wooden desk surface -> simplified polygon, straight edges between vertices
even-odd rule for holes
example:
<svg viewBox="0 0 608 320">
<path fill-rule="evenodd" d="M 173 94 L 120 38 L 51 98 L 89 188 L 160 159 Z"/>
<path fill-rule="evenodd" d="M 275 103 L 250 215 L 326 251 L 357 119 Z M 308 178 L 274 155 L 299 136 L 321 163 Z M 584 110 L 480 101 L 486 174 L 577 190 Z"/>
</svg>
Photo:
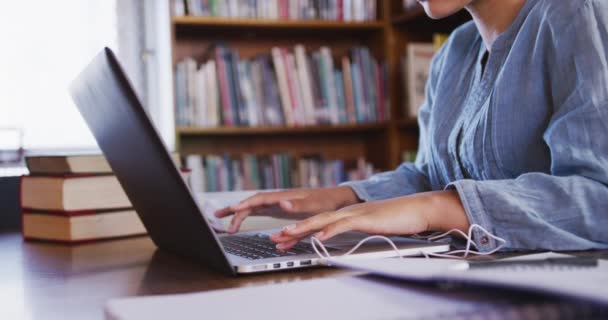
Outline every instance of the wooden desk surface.
<svg viewBox="0 0 608 320">
<path fill-rule="evenodd" d="M 23 242 L 19 233 L 0 233 L 0 319 L 102 319 L 104 302 L 112 298 L 131 296 L 196 292 L 219 289 L 282 283 L 332 276 L 344 276 L 358 274 L 354 272 L 325 268 L 319 268 L 233 277 L 225 276 L 198 265 L 158 250 L 148 237 L 142 237 L 70 246 L 58 244 L 35 242 Z M 588 252 L 579 254 L 608 258 L 608 252 Z"/>
<path fill-rule="evenodd" d="M 158 250 L 148 237 L 141 237 L 71 246 L 59 244 L 36 242 L 23 242 L 20 233 L 1 233 L 0 238 L 0 319 L 102 319 L 104 302 L 112 298 L 131 296 L 196 292 L 219 289 L 280 283 L 331 276 L 352 275 L 357 273 L 326 268 L 319 268 L 233 277 L 226 276 Z"/>
</svg>

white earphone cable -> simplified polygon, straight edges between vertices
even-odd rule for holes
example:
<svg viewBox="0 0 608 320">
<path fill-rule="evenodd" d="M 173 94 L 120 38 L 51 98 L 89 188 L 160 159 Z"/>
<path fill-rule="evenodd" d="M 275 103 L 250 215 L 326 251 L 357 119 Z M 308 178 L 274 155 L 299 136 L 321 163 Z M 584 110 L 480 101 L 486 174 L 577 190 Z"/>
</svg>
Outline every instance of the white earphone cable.
<svg viewBox="0 0 608 320">
<path fill-rule="evenodd" d="M 428 236 L 414 235 L 414 238 L 427 240 L 432 242 L 445 238 L 451 234 L 456 233 L 468 240 L 465 249 L 455 250 L 440 254 L 438 253 L 427 253 L 421 252 L 426 258 L 435 257 L 440 257 L 458 259 L 466 259 L 470 254 L 477 255 L 487 255 L 492 254 L 502 249 L 506 244 L 506 240 L 494 235 L 478 224 L 474 224 L 469 227 L 467 234 L 457 229 L 453 229 L 443 233 L 436 232 Z M 399 258 L 403 258 L 398 248 L 392 240 L 387 237 L 379 235 L 375 235 L 364 238 L 360 241 L 351 249 L 347 252 L 339 256 L 332 257 L 322 242 L 317 238 L 313 236 L 310 238 L 313 249 L 321 259 L 331 259 L 343 257 L 350 255 L 366 242 L 373 239 L 381 239 L 387 242 L 392 248 Z M 480 229 L 485 235 L 493 239 L 499 243 L 496 248 L 487 252 L 478 252 L 478 247 L 473 240 L 473 232 L 476 228 Z M 475 250 L 471 250 L 472 246 Z M 317 248 L 320 247 L 321 251 Z"/>
</svg>

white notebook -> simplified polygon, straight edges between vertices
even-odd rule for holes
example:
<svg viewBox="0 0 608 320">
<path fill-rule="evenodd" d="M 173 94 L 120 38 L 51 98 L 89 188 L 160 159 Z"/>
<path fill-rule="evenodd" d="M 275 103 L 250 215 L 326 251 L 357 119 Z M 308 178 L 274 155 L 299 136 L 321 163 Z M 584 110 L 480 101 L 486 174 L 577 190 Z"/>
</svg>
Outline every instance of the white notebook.
<svg viewBox="0 0 608 320">
<path fill-rule="evenodd" d="M 340 259 L 333 260 L 331 264 L 335 266 L 363 271 L 395 279 L 484 285 L 499 288 L 508 288 L 519 289 L 539 293 L 548 293 L 594 301 L 608 305 L 608 260 L 599 260 L 597 267 L 535 268 L 494 268 L 475 270 L 467 270 L 466 262 L 459 260 L 411 258 L 404 259 L 368 260 L 363 261 Z M 549 252 L 548 253 L 534 254 L 501 260 L 503 261 L 534 260 L 553 258 L 573 257 L 566 255 Z"/>
</svg>

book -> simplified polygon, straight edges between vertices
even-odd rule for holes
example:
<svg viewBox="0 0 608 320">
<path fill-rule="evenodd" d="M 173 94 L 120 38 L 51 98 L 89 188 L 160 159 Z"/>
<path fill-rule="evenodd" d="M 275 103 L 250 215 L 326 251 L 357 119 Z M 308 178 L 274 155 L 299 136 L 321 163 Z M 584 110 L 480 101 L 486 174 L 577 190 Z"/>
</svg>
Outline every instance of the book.
<svg viewBox="0 0 608 320">
<path fill-rule="evenodd" d="M 121 237 L 140 235 L 146 234 L 146 230 L 141 221 L 134 210 L 129 210 L 102 212 L 93 211 L 87 212 L 50 212 L 26 210 L 22 212 L 23 234 L 24 239 L 48 240 L 52 241 L 69 242 L 80 242 Z"/>
<path fill-rule="evenodd" d="M 60 211 L 73 211 L 128 208 L 132 206 L 130 202 L 119 183 L 117 178 L 113 175 L 65 175 L 63 176 L 23 176 L 21 180 L 21 207 L 29 209 Z"/>
<path fill-rule="evenodd" d="M 76 153 L 72 154 L 60 154 L 30 155 L 25 157 L 26 165 L 30 174 L 43 175 L 52 175 L 81 174 L 85 173 L 92 174 L 111 174 L 112 170 L 104 156 L 101 154 L 81 154 Z M 181 160 L 178 153 L 172 153 L 171 155 L 176 166 L 181 167 Z"/>
<path fill-rule="evenodd" d="M 416 118 L 420 107 L 424 104 L 425 98 L 425 93 L 426 83 L 429 75 L 431 63 L 435 53 L 435 48 L 432 43 L 409 43 L 407 46 L 407 56 L 404 61 L 405 65 L 404 70 L 406 72 L 405 76 L 408 99 L 406 114 L 412 118 Z"/>
</svg>

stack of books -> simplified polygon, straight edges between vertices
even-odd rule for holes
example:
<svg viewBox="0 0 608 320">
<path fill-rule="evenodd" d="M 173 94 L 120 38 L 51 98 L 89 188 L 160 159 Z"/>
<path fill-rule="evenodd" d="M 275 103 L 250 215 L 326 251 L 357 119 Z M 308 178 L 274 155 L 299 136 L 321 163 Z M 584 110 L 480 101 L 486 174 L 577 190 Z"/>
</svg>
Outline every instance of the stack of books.
<svg viewBox="0 0 608 320">
<path fill-rule="evenodd" d="M 326 20 L 352 22 L 374 21 L 377 16 L 377 7 L 376 0 L 343 0 L 339 1 L 321 0 L 208 0 L 173 0 L 173 16 L 180 16 L 188 15 L 193 16 L 235 18 L 258 19 L 308 20 Z"/>
<path fill-rule="evenodd" d="M 175 81 L 177 126 L 213 127 L 224 126 L 300 126 L 326 124 L 332 125 L 383 122 L 390 118 L 387 80 L 388 74 L 386 64 L 377 61 L 366 47 L 353 47 L 349 54 L 335 62 L 330 48 L 324 46 L 308 55 L 303 45 L 296 45 L 292 51 L 277 47 L 273 48 L 270 54 L 261 55 L 252 59 L 240 60 L 238 52 L 222 45 L 214 45 L 198 60 L 188 57 L 176 65 Z"/>
<path fill-rule="evenodd" d="M 190 155 L 186 157 L 186 166 L 191 171 L 190 179 L 193 192 L 209 192 L 274 189 L 330 187 L 346 181 L 366 179 L 375 172 L 374 168 L 362 158 L 351 162 L 346 162 L 342 160 L 328 160 L 319 155 L 296 157 L 292 156 L 287 153 L 261 155 L 245 154 L 240 156 L 196 155 Z"/>
<path fill-rule="evenodd" d="M 26 156 L 26 163 L 30 174 L 22 177 L 20 201 L 22 210 L 23 235 L 24 239 L 33 239 L 66 242 L 78 242 L 146 234 L 145 229 L 117 179 L 113 174 L 103 155 L 44 155 L 44 156 Z M 174 156 L 175 161 L 179 164 L 179 157 Z"/>
</svg>

